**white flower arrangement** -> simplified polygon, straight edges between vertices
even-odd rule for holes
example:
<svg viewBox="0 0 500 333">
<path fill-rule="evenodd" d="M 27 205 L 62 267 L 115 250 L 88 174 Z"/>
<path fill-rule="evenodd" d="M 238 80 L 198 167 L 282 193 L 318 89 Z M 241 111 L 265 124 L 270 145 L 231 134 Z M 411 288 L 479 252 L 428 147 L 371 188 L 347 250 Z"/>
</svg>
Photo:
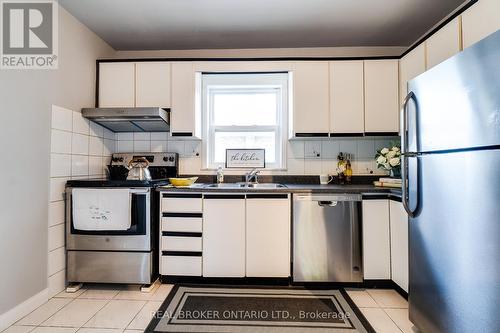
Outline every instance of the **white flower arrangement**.
<svg viewBox="0 0 500 333">
<path fill-rule="evenodd" d="M 399 174 L 401 166 L 401 154 L 400 147 L 396 145 L 392 145 L 392 148 L 387 148 L 385 147 L 377 151 L 375 158 L 378 168 L 383 169 L 389 171 L 393 171 L 394 174 Z"/>
</svg>

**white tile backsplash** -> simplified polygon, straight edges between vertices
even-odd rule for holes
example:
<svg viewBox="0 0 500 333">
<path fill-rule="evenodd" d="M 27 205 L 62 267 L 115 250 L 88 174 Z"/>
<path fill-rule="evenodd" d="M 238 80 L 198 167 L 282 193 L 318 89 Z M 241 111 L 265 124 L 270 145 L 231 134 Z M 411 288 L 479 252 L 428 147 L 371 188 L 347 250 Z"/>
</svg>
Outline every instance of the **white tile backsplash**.
<svg viewBox="0 0 500 333">
<path fill-rule="evenodd" d="M 134 148 L 134 141 L 130 141 L 126 140 L 128 141 L 116 141 L 116 152 L 120 153 L 124 152 L 133 152 Z"/>
<path fill-rule="evenodd" d="M 50 169 L 51 171 L 50 173 L 51 177 L 67 177 L 71 176 L 71 155 L 67 154 L 58 154 L 52 153 L 51 156 L 51 165 Z"/>
<path fill-rule="evenodd" d="M 103 157 L 99 156 L 89 156 L 89 176 L 101 176 L 103 173 Z"/>
<path fill-rule="evenodd" d="M 59 201 L 64 199 L 63 194 L 65 190 L 65 187 L 66 181 L 70 179 L 69 177 L 63 177 L 59 178 L 51 178 L 50 181 L 50 199 L 48 199 L 52 202 Z"/>
<path fill-rule="evenodd" d="M 51 128 L 56 129 L 72 132 L 72 125 L 73 111 L 60 107 L 53 105 L 52 108 L 52 115 Z"/>
<path fill-rule="evenodd" d="M 104 139 L 103 142 L 103 156 L 111 156 L 112 153 L 115 152 L 116 148 L 116 141 L 114 140 L 108 139 Z"/>
<path fill-rule="evenodd" d="M 383 144 L 388 145 L 397 138 L 362 138 L 337 138 L 294 140 L 288 141 L 286 146 L 287 152 L 287 165 L 285 170 L 270 171 L 274 174 L 291 174 L 295 175 L 336 174 L 337 157 L 340 152 L 353 154 L 351 162 L 354 174 L 368 175 L 372 174 L 377 175 L 385 173 L 375 169 L 374 156 L 377 145 Z M 182 140 L 170 137 L 168 133 L 117 133 L 116 152 L 177 152 L 180 157 L 180 174 L 212 174 L 216 171 L 203 169 L 202 141 L 196 140 Z"/>
<path fill-rule="evenodd" d="M 72 154 L 83 155 L 88 155 L 89 153 L 89 137 L 90 136 L 76 133 L 73 133 L 72 138 Z"/>
<path fill-rule="evenodd" d="M 64 246 L 49 252 L 48 255 L 48 276 L 50 276 L 60 271 L 65 269 L 65 250 Z"/>
<path fill-rule="evenodd" d="M 307 159 L 321 159 L 321 146 L 322 142 L 320 141 L 305 141 L 305 146 L 304 157 Z"/>
<path fill-rule="evenodd" d="M 133 133 L 133 140 L 136 141 L 146 141 L 151 140 L 151 133 L 147 132 L 137 132 Z"/>
<path fill-rule="evenodd" d="M 151 150 L 151 142 L 149 141 L 134 141 L 133 150 L 135 152 L 150 152 Z"/>
<path fill-rule="evenodd" d="M 167 150 L 167 141 L 163 141 L 151 140 L 151 151 L 154 152 L 166 152 Z"/>
<path fill-rule="evenodd" d="M 337 160 L 338 155 L 340 151 L 339 148 L 339 142 L 337 141 L 333 141 L 330 140 L 326 141 L 322 141 L 321 154 L 322 159 L 335 160 Z"/>
<path fill-rule="evenodd" d="M 72 133 L 70 132 L 55 129 L 51 129 L 51 152 L 53 153 L 70 154 L 72 149 Z"/>
<path fill-rule="evenodd" d="M 54 226 L 59 224 L 63 224 L 65 221 L 65 201 L 60 200 L 62 201 L 58 201 L 49 203 L 49 218 L 48 225 L 50 226 Z"/>
<path fill-rule="evenodd" d="M 89 160 L 89 156 L 83 155 L 72 155 L 71 170 L 71 175 L 74 176 L 88 176 Z"/>
<path fill-rule="evenodd" d="M 91 136 L 89 140 L 89 155 L 98 156 L 103 156 L 104 148 L 104 143 L 102 138 L 97 137 L 93 137 Z"/>
<path fill-rule="evenodd" d="M 121 141 L 133 141 L 134 139 L 134 133 L 132 132 L 124 132 L 120 133 L 116 133 L 116 140 Z"/>
<path fill-rule="evenodd" d="M 85 118 L 83 118 L 80 112 L 73 111 L 73 127 L 72 131 L 75 133 L 89 135 L 89 120 Z"/>
<path fill-rule="evenodd" d="M 169 133 L 167 132 L 152 132 L 151 135 L 151 140 L 154 141 L 167 141 L 169 137 Z"/>
<path fill-rule="evenodd" d="M 89 123 L 90 127 L 90 136 L 99 137 L 99 138 L 103 138 L 104 134 L 104 128 L 100 125 L 94 122 L 90 121 Z"/>
<path fill-rule="evenodd" d="M 51 251 L 64 246 L 64 235 L 65 225 L 63 224 L 58 224 L 60 225 L 50 226 L 48 229 L 48 250 Z"/>
</svg>

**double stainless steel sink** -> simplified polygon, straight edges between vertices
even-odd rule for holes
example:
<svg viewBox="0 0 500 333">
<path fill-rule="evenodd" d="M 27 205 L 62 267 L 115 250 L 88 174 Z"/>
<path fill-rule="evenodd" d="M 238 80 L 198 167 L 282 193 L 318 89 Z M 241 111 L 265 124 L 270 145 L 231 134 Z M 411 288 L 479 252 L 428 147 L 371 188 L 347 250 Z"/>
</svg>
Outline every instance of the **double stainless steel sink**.
<svg viewBox="0 0 500 333">
<path fill-rule="evenodd" d="M 239 183 L 224 183 L 212 184 L 208 184 L 203 187 L 207 188 L 211 188 L 232 189 L 243 189 L 247 188 L 252 189 L 273 189 L 286 188 L 286 186 L 282 184 L 276 183 L 251 183 L 247 184 L 243 182 Z"/>
</svg>

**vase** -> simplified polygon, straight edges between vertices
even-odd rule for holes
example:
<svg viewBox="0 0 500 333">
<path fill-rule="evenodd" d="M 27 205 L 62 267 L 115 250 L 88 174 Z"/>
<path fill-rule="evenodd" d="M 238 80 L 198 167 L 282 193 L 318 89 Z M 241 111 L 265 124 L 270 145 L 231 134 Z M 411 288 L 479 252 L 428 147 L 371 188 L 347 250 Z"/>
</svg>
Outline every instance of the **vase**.
<svg viewBox="0 0 500 333">
<path fill-rule="evenodd" d="M 401 178 L 401 169 L 399 168 L 392 168 L 390 171 L 390 177 L 393 178 Z"/>
</svg>

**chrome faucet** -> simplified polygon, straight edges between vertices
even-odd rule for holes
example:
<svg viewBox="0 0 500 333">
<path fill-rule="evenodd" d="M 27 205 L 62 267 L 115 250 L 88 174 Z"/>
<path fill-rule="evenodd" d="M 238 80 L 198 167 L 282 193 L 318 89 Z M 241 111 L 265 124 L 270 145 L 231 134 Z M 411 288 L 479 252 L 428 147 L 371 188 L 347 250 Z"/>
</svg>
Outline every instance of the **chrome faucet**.
<svg viewBox="0 0 500 333">
<path fill-rule="evenodd" d="M 258 183 L 258 176 L 260 172 L 261 171 L 256 168 L 253 169 L 245 174 L 245 186 L 247 186 L 248 187 L 251 180 L 254 179 L 254 183 Z"/>
</svg>

